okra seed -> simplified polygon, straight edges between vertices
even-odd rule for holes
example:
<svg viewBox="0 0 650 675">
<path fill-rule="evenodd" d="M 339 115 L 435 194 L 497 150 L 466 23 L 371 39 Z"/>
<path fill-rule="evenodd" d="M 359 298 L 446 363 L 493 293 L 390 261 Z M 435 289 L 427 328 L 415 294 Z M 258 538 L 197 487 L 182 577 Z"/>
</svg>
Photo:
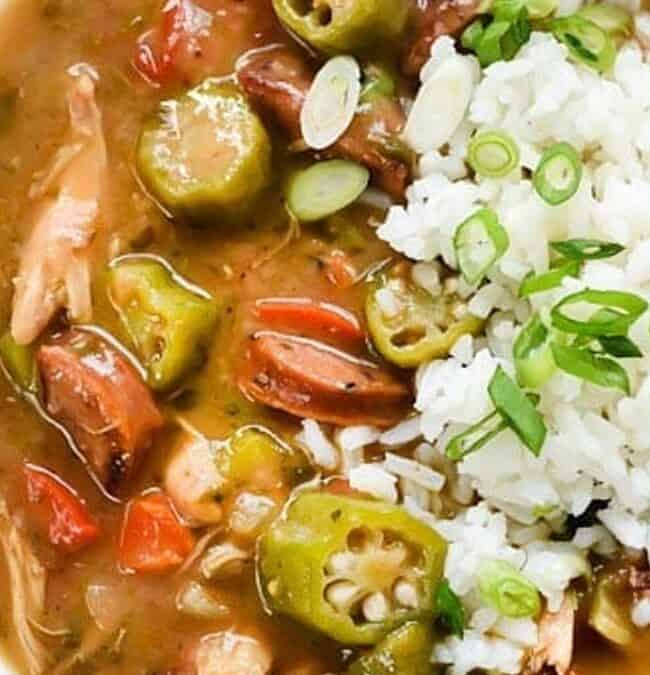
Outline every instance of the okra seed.
<svg viewBox="0 0 650 675">
<path fill-rule="evenodd" d="M 384 594 L 380 592 L 375 592 L 365 598 L 362 607 L 364 617 L 370 622 L 377 623 L 384 621 L 389 617 L 390 609 L 388 601 Z"/>
<path fill-rule="evenodd" d="M 355 555 L 348 552 L 340 552 L 332 555 L 328 561 L 327 566 L 327 572 L 334 575 L 339 575 L 353 570 L 355 566 Z"/>
<path fill-rule="evenodd" d="M 275 579 L 270 580 L 267 586 L 267 590 L 269 594 L 273 597 L 277 597 L 280 592 L 280 582 L 278 578 L 273 578 Z"/>
<path fill-rule="evenodd" d="M 328 603 L 332 605 L 336 610 L 345 612 L 352 606 L 359 596 L 360 591 L 360 587 L 352 582 L 348 581 L 337 581 L 328 586 L 325 592 L 325 597 Z"/>
<path fill-rule="evenodd" d="M 403 579 L 399 579 L 395 584 L 393 593 L 396 600 L 401 606 L 409 608 L 417 608 L 419 604 L 417 590 L 414 584 Z"/>
</svg>

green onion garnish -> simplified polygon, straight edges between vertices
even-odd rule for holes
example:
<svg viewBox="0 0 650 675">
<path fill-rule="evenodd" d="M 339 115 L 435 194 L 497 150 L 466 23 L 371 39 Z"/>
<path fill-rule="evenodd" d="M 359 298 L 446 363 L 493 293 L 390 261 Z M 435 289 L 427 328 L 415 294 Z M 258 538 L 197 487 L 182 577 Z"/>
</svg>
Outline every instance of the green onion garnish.
<svg viewBox="0 0 650 675">
<path fill-rule="evenodd" d="M 578 190 L 582 176 L 582 163 L 576 150 L 569 143 L 558 143 L 545 150 L 533 176 L 533 186 L 541 198 L 550 205 L 555 206 L 563 203 L 572 197 Z"/>
<path fill-rule="evenodd" d="M 513 379 L 508 376 L 499 365 L 488 386 L 488 392 L 495 407 L 509 426 L 536 457 L 540 454 L 547 432 L 544 420 L 532 401 L 526 396 Z"/>
<path fill-rule="evenodd" d="M 494 178 L 504 177 L 514 170 L 519 164 L 519 150 L 514 140 L 507 133 L 500 131 L 486 131 L 477 133 L 471 140 L 468 149 L 468 161 L 476 173 L 483 177 Z"/>
<path fill-rule="evenodd" d="M 554 306 L 551 311 L 552 326 L 567 333 L 597 337 L 615 335 L 625 335 L 630 327 L 648 308 L 648 304 L 643 298 L 631 293 L 620 291 L 607 291 L 587 289 L 567 296 Z M 611 312 L 598 312 L 586 320 L 573 318 L 565 313 L 566 308 L 581 304 L 590 304 Z"/>
<path fill-rule="evenodd" d="M 618 358 L 637 358 L 642 357 L 642 353 L 637 345 L 626 336 L 603 336 L 598 338 L 598 342 L 605 353 Z"/>
<path fill-rule="evenodd" d="M 365 167 L 349 161 L 336 159 L 316 163 L 306 169 L 296 172 L 290 179 L 287 192 L 287 204 L 290 211 L 299 222 L 306 222 L 320 220 L 341 210 L 356 200 L 365 190 L 369 181 L 369 172 Z"/>
<path fill-rule="evenodd" d="M 461 36 L 461 44 L 466 50 L 476 51 L 478 45 L 484 32 L 484 27 L 483 23 L 480 19 L 476 19 L 464 30 Z"/>
<path fill-rule="evenodd" d="M 538 590 L 527 578 L 512 565 L 502 560 L 492 560 L 483 563 L 478 572 L 478 587 L 480 595 L 483 601 L 494 608 L 503 616 L 510 618 L 519 618 L 534 617 L 538 615 L 541 609 L 541 603 Z"/>
<path fill-rule="evenodd" d="M 500 257 L 504 254 L 509 245 L 509 238 L 507 232 L 499 222 L 495 212 L 487 208 L 481 208 L 459 225 L 454 236 L 454 247 L 459 268 L 465 280 L 471 284 L 477 283 Z"/>
<path fill-rule="evenodd" d="M 519 297 L 527 297 L 534 294 L 554 289 L 562 285 L 562 280 L 566 277 L 578 278 L 581 268 L 581 263 L 574 260 L 571 260 L 561 263 L 547 272 L 537 275 L 531 273 L 525 277 L 520 286 L 519 293 Z"/>
<path fill-rule="evenodd" d="M 521 386 L 528 388 L 538 388 L 547 382 L 553 374 L 555 366 L 550 346 L 550 332 L 538 314 L 534 314 L 518 335 L 513 346 L 513 354 L 518 380 Z"/>
<path fill-rule="evenodd" d="M 626 10 L 619 6 L 611 4 L 593 4 L 585 5 L 578 10 L 576 15 L 593 22 L 610 35 L 614 37 L 620 36 L 621 37 L 629 36 L 632 32 L 633 24 L 632 17 Z"/>
<path fill-rule="evenodd" d="M 597 354 L 590 350 L 573 346 L 566 346 L 553 343 L 552 349 L 555 362 L 559 368 L 574 376 L 605 388 L 617 389 L 627 394 L 631 393 L 628 375 L 624 368 L 611 358 Z"/>
<path fill-rule="evenodd" d="M 542 19 L 550 16 L 557 8 L 558 4 L 558 0 L 528 0 L 526 5 L 530 19 Z"/>
<path fill-rule="evenodd" d="M 466 456 L 480 449 L 496 436 L 507 428 L 507 424 L 496 410 L 489 414 L 467 429 L 453 437 L 446 447 L 446 455 L 453 461 L 460 461 Z"/>
<path fill-rule="evenodd" d="M 574 260 L 592 260 L 609 258 L 614 256 L 625 249 L 622 245 L 612 242 L 608 242 L 592 239 L 585 239 L 577 238 L 561 241 L 551 242 L 550 246 L 558 253 L 567 258 Z"/>
<path fill-rule="evenodd" d="M 438 583 L 434 597 L 435 610 L 441 623 L 448 632 L 461 638 L 464 636 L 465 621 L 465 613 L 462 603 L 445 578 Z"/>
<path fill-rule="evenodd" d="M 555 37 L 567 46 L 573 58 L 583 64 L 600 72 L 604 72 L 612 68 L 616 55 L 616 46 L 610 35 L 595 22 L 577 14 L 571 16 L 558 18 L 550 22 L 549 27 Z"/>
</svg>

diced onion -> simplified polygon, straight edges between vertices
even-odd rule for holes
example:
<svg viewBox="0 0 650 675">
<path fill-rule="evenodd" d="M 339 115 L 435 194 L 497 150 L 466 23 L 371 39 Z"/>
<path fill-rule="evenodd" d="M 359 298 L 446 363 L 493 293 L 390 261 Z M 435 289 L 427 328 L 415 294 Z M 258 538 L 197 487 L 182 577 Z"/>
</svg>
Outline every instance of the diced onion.
<svg viewBox="0 0 650 675">
<path fill-rule="evenodd" d="M 301 132 L 304 142 L 312 149 L 321 150 L 334 144 L 346 131 L 352 122 L 358 106 L 361 92 L 361 72 L 357 61 L 349 56 L 336 56 L 328 61 L 317 73 L 305 98 L 300 117 Z"/>
<path fill-rule="evenodd" d="M 407 120 L 403 135 L 405 141 L 417 152 L 422 153 L 439 148 L 449 141 L 465 115 L 475 84 L 475 65 L 470 58 L 458 55 L 452 55 L 445 60 L 432 75 L 420 88 Z"/>
</svg>

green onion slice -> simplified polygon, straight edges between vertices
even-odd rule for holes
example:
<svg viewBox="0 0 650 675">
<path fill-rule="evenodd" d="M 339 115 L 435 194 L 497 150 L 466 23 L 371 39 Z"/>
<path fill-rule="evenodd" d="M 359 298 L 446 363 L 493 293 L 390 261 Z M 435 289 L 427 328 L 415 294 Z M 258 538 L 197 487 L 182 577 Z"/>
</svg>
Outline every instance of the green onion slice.
<svg viewBox="0 0 650 675">
<path fill-rule="evenodd" d="M 576 238 L 563 241 L 552 242 L 550 245 L 556 252 L 569 259 L 582 261 L 583 260 L 592 260 L 609 258 L 614 256 L 625 249 L 622 245 L 612 242 L 599 241 L 601 240 Z"/>
<path fill-rule="evenodd" d="M 454 436 L 448 444 L 445 451 L 447 456 L 453 461 L 460 461 L 466 456 L 479 450 L 493 438 L 506 429 L 508 425 L 497 411 L 492 412 L 464 431 Z"/>
<path fill-rule="evenodd" d="M 626 336 L 603 336 L 597 339 L 601 347 L 606 354 L 619 358 L 638 358 L 643 356 L 638 346 Z"/>
<path fill-rule="evenodd" d="M 550 345 L 550 332 L 538 314 L 534 314 L 518 335 L 513 346 L 513 354 L 518 380 L 521 386 L 528 388 L 538 388 L 547 382 L 552 376 L 555 369 L 555 365 Z"/>
<path fill-rule="evenodd" d="M 550 16 L 557 8 L 558 4 L 558 0 L 528 0 L 526 5 L 530 19 L 542 19 Z"/>
<path fill-rule="evenodd" d="M 483 601 L 494 608 L 503 616 L 510 618 L 524 618 L 537 616 L 541 610 L 541 602 L 539 592 L 532 582 L 528 579 L 512 565 L 504 561 L 499 560 L 485 561 L 478 570 L 478 587 L 480 595 Z"/>
<path fill-rule="evenodd" d="M 439 583 L 436 589 L 434 597 L 435 609 L 442 624 L 448 632 L 462 639 L 464 635 L 464 630 L 466 621 L 464 608 L 461 601 L 451 587 L 447 580 L 443 579 Z"/>
<path fill-rule="evenodd" d="M 534 403 L 528 398 L 513 379 L 499 366 L 495 372 L 488 386 L 488 392 L 495 407 L 509 426 L 534 455 L 539 456 L 545 440 L 547 431 L 543 418 L 536 408 Z"/>
<path fill-rule="evenodd" d="M 554 19 L 549 25 L 551 31 L 556 38 L 567 46 L 574 59 L 583 64 L 599 72 L 604 72 L 610 69 L 615 61 L 616 53 L 616 46 L 611 36 L 595 22 L 577 14 L 571 16 Z"/>
<path fill-rule="evenodd" d="M 364 167 L 346 160 L 330 160 L 316 163 L 310 167 L 294 174 L 290 179 L 287 194 L 287 204 L 290 211 L 300 222 L 316 221 L 338 212 L 356 200 L 365 190 L 369 181 L 369 171 Z"/>
<path fill-rule="evenodd" d="M 468 161 L 477 174 L 483 177 L 494 178 L 500 178 L 506 176 L 519 166 L 519 150 L 515 142 L 510 135 L 501 131 L 486 131 L 477 133 L 471 140 L 468 149 Z"/>
<path fill-rule="evenodd" d="M 577 192 L 582 178 L 582 163 L 576 150 L 569 143 L 558 143 L 545 150 L 533 176 L 533 186 L 541 198 L 550 205 L 554 206 L 564 203 Z"/>
<path fill-rule="evenodd" d="M 623 37 L 631 35 L 633 26 L 632 16 L 626 10 L 619 6 L 611 4 L 603 4 L 599 3 L 586 5 L 580 8 L 576 14 L 581 17 L 594 23 L 610 35 L 614 37 Z"/>
<path fill-rule="evenodd" d="M 484 33 L 484 27 L 483 23 L 480 19 L 476 19 L 464 30 L 461 36 L 461 44 L 466 50 L 476 51 L 478 45 Z"/>
<path fill-rule="evenodd" d="M 527 6 L 525 0 L 493 0 L 490 11 L 496 20 L 514 22 L 520 15 Z"/>
<path fill-rule="evenodd" d="M 567 296 L 554 306 L 551 311 L 552 326 L 560 330 L 569 333 L 594 337 L 625 335 L 630 327 L 648 308 L 648 302 L 635 294 L 621 291 L 607 291 L 587 289 Z M 572 306 L 584 303 L 593 305 L 611 311 L 607 312 L 598 312 L 585 321 L 569 316 L 565 310 Z"/>
<path fill-rule="evenodd" d="M 562 263 L 547 272 L 537 275 L 531 273 L 525 277 L 520 286 L 519 293 L 519 297 L 527 297 L 534 294 L 554 289 L 562 285 L 562 280 L 566 277 L 572 277 L 577 278 L 581 270 L 581 265 L 580 261 L 570 260 Z"/>
<path fill-rule="evenodd" d="M 482 208 L 477 211 L 459 225 L 454 235 L 454 247 L 459 268 L 467 283 L 474 284 L 481 280 L 494 263 L 505 253 L 509 245 L 509 238 L 507 232 L 499 222 L 497 215 L 492 209 Z"/>
<path fill-rule="evenodd" d="M 602 387 L 617 389 L 629 395 L 630 387 L 628 375 L 624 368 L 611 358 L 597 354 L 590 350 L 573 346 L 566 346 L 553 343 L 552 349 L 555 362 L 559 368 L 574 376 Z"/>
</svg>

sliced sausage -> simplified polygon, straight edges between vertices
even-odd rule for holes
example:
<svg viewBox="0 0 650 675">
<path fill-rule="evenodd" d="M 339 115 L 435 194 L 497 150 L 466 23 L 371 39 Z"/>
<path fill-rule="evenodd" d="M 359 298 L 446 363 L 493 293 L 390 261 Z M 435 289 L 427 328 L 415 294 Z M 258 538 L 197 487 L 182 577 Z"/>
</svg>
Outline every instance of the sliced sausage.
<svg viewBox="0 0 650 675">
<path fill-rule="evenodd" d="M 254 103 L 262 109 L 272 114 L 293 141 L 301 140 L 300 113 L 314 74 L 309 64 L 285 47 L 253 53 L 244 60 L 238 70 L 238 79 L 241 86 Z M 410 167 L 403 161 L 391 156 L 388 147 L 391 140 L 396 138 L 404 124 L 404 115 L 399 104 L 390 100 L 382 100 L 369 107 L 366 111 L 357 114 L 347 132 L 330 148 L 325 151 L 326 156 L 341 157 L 364 164 L 371 171 L 375 184 L 397 200 L 403 199 L 406 187 L 410 181 Z"/>
<path fill-rule="evenodd" d="M 410 77 L 417 77 L 422 67 L 430 57 L 431 47 L 437 38 L 443 35 L 458 36 L 462 31 L 479 13 L 480 0 L 425 0 L 424 10 L 420 9 L 419 2 L 417 11 L 419 15 L 416 19 L 416 29 L 414 38 L 405 54 L 403 64 L 403 72 Z"/>
<path fill-rule="evenodd" d="M 135 369 L 119 351 L 93 333 L 79 330 L 70 330 L 52 343 L 41 346 L 37 353 L 37 360 L 43 384 L 45 406 L 50 415 L 66 429 L 93 472 L 109 492 L 116 492 L 132 473 L 152 443 L 153 435 L 164 423 L 148 389 Z"/>
<path fill-rule="evenodd" d="M 398 421 L 406 412 L 411 399 L 410 389 L 390 374 L 375 365 L 357 360 L 328 346 L 302 338 L 274 333 L 259 333 L 253 336 L 247 355 L 246 368 L 239 381 L 240 387 L 246 395 L 271 407 L 283 410 L 294 415 L 342 425 L 366 424 L 380 426 L 388 426 Z"/>
</svg>

